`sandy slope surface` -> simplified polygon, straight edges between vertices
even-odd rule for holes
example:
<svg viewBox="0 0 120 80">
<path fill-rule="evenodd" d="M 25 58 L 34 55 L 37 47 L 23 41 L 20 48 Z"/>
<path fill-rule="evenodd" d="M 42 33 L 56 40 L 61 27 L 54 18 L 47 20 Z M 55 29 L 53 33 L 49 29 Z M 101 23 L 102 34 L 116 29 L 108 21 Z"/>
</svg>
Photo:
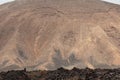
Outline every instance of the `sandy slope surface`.
<svg viewBox="0 0 120 80">
<path fill-rule="evenodd" d="M 25 67 L 26 67 L 30 70 L 39 69 L 55 69 L 60 67 L 64 67 L 69 69 L 73 67 L 83 68 L 87 67 L 92 68 L 113 68 L 120 67 L 120 11 L 120 6 L 111 4 L 97 0 L 15 0 L 17 1 L 11 3 L 5 4 L 0 6 L 0 70 L 21 69 Z"/>
</svg>

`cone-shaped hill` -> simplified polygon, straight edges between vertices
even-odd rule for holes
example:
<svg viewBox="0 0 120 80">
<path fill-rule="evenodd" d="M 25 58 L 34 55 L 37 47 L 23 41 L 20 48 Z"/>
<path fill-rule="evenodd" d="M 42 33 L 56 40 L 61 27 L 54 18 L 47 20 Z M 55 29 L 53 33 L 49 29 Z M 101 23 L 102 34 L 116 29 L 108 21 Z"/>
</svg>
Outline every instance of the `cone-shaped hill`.
<svg viewBox="0 0 120 80">
<path fill-rule="evenodd" d="M 16 0 L 16 1 L 2 5 L 0 7 L 0 70 L 2 70 L 21 69 L 25 67 L 29 69 L 29 70 L 40 69 L 55 69 L 60 67 L 64 67 L 69 69 L 73 67 L 83 68 L 87 67 L 92 68 L 115 68 L 120 67 L 120 11 L 120 6 L 100 1 L 101 0 Z"/>
</svg>

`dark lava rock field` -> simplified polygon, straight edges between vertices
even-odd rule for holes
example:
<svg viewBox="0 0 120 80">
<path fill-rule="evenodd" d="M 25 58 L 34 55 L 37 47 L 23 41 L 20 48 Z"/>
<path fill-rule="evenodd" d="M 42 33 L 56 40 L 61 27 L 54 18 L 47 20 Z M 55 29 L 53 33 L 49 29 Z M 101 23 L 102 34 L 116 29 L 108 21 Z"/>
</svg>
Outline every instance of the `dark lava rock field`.
<svg viewBox="0 0 120 80">
<path fill-rule="evenodd" d="M 40 71 L 26 71 L 26 69 L 22 70 L 18 70 L 14 71 L 13 69 L 13 71 L 3 72 L 0 73 L 0 80 L 120 80 L 120 69 L 96 69 L 92 70 L 94 69 L 88 69 L 90 68 L 83 69 L 73 68 L 72 70 L 68 70 L 63 68 L 59 68 L 59 69 L 52 71 L 45 71 L 47 70 L 43 71 L 39 70 Z"/>
</svg>

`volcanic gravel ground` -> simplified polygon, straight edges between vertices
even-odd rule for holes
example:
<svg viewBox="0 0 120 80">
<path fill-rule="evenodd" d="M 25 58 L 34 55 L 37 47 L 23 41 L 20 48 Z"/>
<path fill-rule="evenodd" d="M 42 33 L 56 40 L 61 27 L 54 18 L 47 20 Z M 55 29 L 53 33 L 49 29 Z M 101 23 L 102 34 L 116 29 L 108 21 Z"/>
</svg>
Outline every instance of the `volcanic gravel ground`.
<svg viewBox="0 0 120 80">
<path fill-rule="evenodd" d="M 15 71 L 13 70 L 14 71 L 2 72 L 0 74 L 0 80 L 120 80 L 120 69 L 97 69 L 93 70 L 88 68 L 84 69 L 73 68 L 72 70 L 68 70 L 63 68 L 59 68 L 59 69 L 52 71 L 40 71 L 42 70 L 36 71 L 26 71 L 26 69 L 22 70 Z"/>
</svg>

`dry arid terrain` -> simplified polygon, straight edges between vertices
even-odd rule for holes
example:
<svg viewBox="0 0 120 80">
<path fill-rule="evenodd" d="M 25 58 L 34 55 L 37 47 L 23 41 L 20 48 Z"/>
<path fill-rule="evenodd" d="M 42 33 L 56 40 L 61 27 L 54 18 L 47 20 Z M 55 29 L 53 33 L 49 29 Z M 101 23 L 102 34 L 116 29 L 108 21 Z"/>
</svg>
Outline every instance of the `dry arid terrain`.
<svg viewBox="0 0 120 80">
<path fill-rule="evenodd" d="M 120 10 L 120 6 L 118 5 L 108 3 L 100 1 L 101 0 L 16 0 L 16 1 L 9 3 L 1 5 L 0 6 L 0 71 L 4 71 L 16 69 L 20 69 L 27 68 L 27 70 L 34 70 L 38 69 L 43 70 L 53 70 L 62 67 L 69 69 L 71 69 L 74 67 L 80 68 L 84 68 L 87 67 L 92 69 L 97 68 L 119 68 L 120 66 Z"/>
</svg>

